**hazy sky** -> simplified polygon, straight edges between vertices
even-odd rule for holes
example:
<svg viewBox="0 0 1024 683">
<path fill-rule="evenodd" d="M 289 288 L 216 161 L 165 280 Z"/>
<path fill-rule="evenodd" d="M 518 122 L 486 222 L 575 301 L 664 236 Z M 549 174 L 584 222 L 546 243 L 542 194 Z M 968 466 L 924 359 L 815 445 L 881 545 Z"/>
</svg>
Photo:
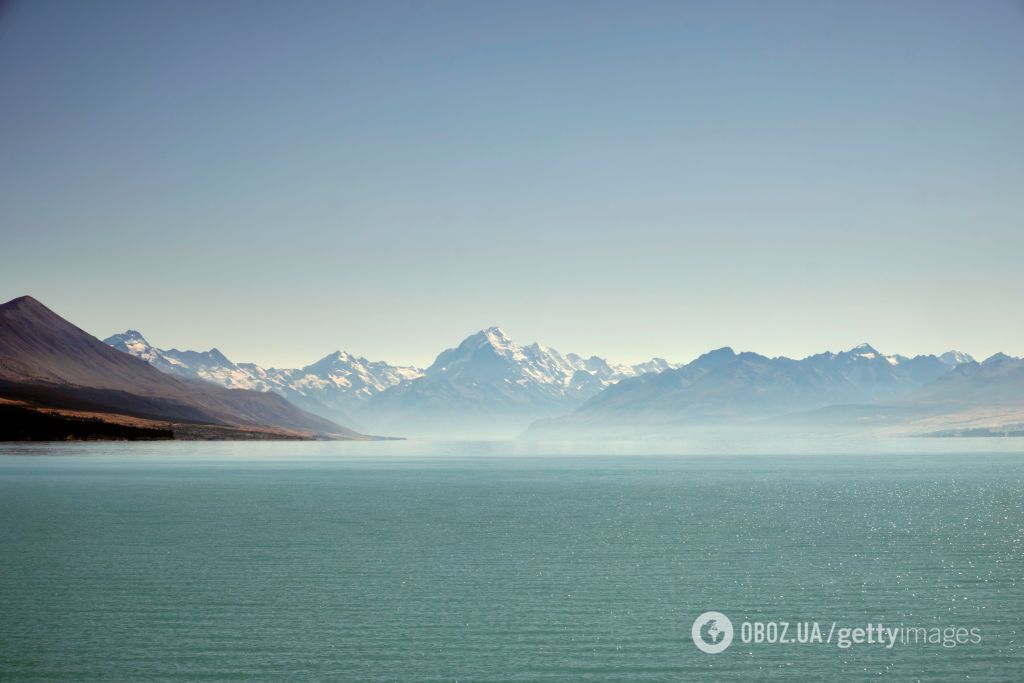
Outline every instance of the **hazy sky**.
<svg viewBox="0 0 1024 683">
<path fill-rule="evenodd" d="M 656 355 L 683 361 L 717 345 L 795 356 L 871 342 L 886 353 L 1024 351 L 1024 5 L 1009 0 L 901 2 L 243 2 L 32 2 L 3 3 L 0 21 L 0 300 L 30 293 L 98 337 L 136 327 L 158 346 L 223 350 L 230 358 L 282 366 L 305 364 L 339 348 L 380 360 L 422 363 L 481 327 L 500 324 L 516 339 L 629 362 Z"/>
</svg>

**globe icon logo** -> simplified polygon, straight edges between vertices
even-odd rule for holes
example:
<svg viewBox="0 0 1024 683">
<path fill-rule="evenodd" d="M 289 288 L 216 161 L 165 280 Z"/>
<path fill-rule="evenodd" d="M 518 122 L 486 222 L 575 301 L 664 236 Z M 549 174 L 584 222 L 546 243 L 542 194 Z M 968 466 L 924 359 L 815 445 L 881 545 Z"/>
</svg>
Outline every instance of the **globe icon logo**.
<svg viewBox="0 0 1024 683">
<path fill-rule="evenodd" d="M 691 631 L 691 635 L 696 646 L 703 652 L 711 654 L 717 654 L 728 648 L 733 639 L 733 626 L 731 620 L 720 612 L 710 611 L 702 614 L 694 621 Z"/>
</svg>

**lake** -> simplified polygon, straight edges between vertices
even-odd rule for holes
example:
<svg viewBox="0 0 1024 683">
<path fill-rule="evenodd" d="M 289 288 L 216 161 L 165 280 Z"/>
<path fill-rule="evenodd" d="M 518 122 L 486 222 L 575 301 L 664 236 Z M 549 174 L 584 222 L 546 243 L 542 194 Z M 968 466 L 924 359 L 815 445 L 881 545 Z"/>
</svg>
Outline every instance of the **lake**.
<svg viewBox="0 0 1024 683">
<path fill-rule="evenodd" d="M 1006 681 L 1024 679 L 1024 441 L 1017 439 L 909 439 L 857 443 L 731 443 L 726 441 L 580 444 L 460 443 L 122 443 L 2 445 L 0 461 L 0 680 L 297 679 L 433 681 L 534 680 L 861 680 L 865 679 Z M 727 615 L 734 628 L 732 644 L 718 655 L 698 651 L 690 632 L 697 616 L 712 609 Z M 940 642 L 851 643 L 855 628 L 871 624 L 894 629 L 939 629 Z M 848 628 L 847 648 L 833 642 L 766 642 L 786 622 L 790 639 L 810 621 L 824 631 Z"/>
</svg>

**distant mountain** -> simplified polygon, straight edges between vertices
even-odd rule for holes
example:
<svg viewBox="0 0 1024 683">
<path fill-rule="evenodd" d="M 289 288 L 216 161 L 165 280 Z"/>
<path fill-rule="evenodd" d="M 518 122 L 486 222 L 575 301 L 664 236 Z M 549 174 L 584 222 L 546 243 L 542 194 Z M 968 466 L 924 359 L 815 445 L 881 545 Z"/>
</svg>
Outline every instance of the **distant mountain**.
<svg viewBox="0 0 1024 683">
<path fill-rule="evenodd" d="M 953 369 L 896 400 L 869 404 L 839 404 L 806 413 L 788 416 L 783 422 L 804 427 L 827 428 L 833 427 L 883 430 L 892 435 L 969 436 L 1003 436 L 1024 434 L 1024 360 L 998 353 L 980 363 L 973 361 L 958 363 Z M 957 361 L 965 358 L 967 354 L 943 354 Z"/>
<path fill-rule="evenodd" d="M 353 438 L 361 436 L 330 421 L 302 411 L 277 395 L 254 391 L 228 390 L 205 383 L 187 382 L 161 372 L 147 363 L 116 350 L 68 322 L 31 297 L 25 296 L 0 305 L 0 397 L 40 406 L 133 416 L 141 418 L 254 429 L 273 429 L 305 434 Z"/>
<path fill-rule="evenodd" d="M 296 370 L 280 371 L 280 378 L 284 385 L 282 393 L 298 401 L 304 401 L 312 405 L 325 406 L 329 414 L 358 413 L 364 404 L 380 393 L 415 380 L 423 375 L 423 370 L 412 366 L 394 366 L 382 361 L 372 361 L 341 351 L 337 351 L 312 364 Z"/>
<path fill-rule="evenodd" d="M 997 353 L 980 363 L 972 361 L 958 364 L 953 370 L 932 382 L 917 389 L 907 397 L 907 401 L 936 406 L 949 406 L 961 409 L 979 405 L 1024 405 L 1024 359 L 1012 357 L 1002 353 Z"/>
<path fill-rule="evenodd" d="M 574 354 L 561 355 L 557 350 L 537 343 L 521 347 L 500 328 L 491 327 L 469 336 L 456 347 L 443 351 L 421 377 L 395 386 L 371 398 L 359 415 L 378 429 L 397 429 L 402 433 L 443 433 L 452 430 L 486 436 L 515 433 L 535 418 L 566 412 L 624 377 L 634 377 L 652 369 L 665 369 L 671 367 L 665 360 L 657 359 L 635 366 L 615 365 L 595 356 L 587 358 Z"/>
<path fill-rule="evenodd" d="M 943 362 L 953 367 L 963 364 L 976 362 L 974 358 L 970 355 L 962 352 L 954 351 L 949 351 L 940 355 L 939 359 Z"/>
<path fill-rule="evenodd" d="M 798 362 L 800 370 L 815 370 L 826 376 L 847 381 L 852 386 L 843 395 L 844 402 L 872 402 L 888 400 L 904 396 L 915 388 L 940 376 L 950 370 L 950 365 L 933 355 L 921 355 L 910 358 L 897 355 L 884 356 L 869 344 L 861 344 L 848 351 L 813 355 Z"/>
<path fill-rule="evenodd" d="M 160 371 L 189 379 L 205 380 L 229 388 L 249 389 L 259 391 L 267 391 L 275 387 L 275 378 L 255 366 L 236 365 L 215 348 L 205 352 L 189 351 L 180 351 L 176 349 L 165 350 L 154 347 L 136 330 L 127 330 L 126 332 L 114 335 L 104 340 L 106 344 L 145 361 Z"/>
<path fill-rule="evenodd" d="M 252 363 L 233 363 L 216 348 L 206 352 L 167 350 L 154 347 L 136 330 L 128 330 L 104 340 L 112 347 L 141 359 L 163 372 L 190 379 L 202 380 L 230 388 L 238 388 L 273 392 L 318 415 L 355 424 L 353 414 L 364 402 L 386 389 L 422 376 L 422 369 L 406 366 L 395 366 L 337 351 L 310 365 L 297 369 L 265 368 Z"/>
<path fill-rule="evenodd" d="M 735 353 L 730 347 L 712 351 L 684 366 L 620 381 L 589 400 L 569 416 L 538 423 L 531 428 L 532 435 L 605 429 L 617 425 L 646 427 L 750 423 L 772 417 L 815 410 L 835 405 L 866 404 L 896 401 L 955 370 L 950 366 L 966 355 L 953 352 L 945 355 L 950 361 L 934 356 L 885 356 L 866 343 L 844 352 L 816 354 L 800 360 L 781 357 L 770 358 L 754 353 Z"/>
</svg>

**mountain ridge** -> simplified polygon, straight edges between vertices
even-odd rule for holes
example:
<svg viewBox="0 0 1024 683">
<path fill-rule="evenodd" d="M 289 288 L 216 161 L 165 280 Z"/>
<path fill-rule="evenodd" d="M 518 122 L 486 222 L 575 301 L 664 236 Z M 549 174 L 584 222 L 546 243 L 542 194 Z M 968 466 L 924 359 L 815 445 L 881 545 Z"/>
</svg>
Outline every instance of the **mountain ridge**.
<svg viewBox="0 0 1024 683">
<path fill-rule="evenodd" d="M 920 355 L 912 358 L 884 355 L 868 344 L 860 344 L 846 351 L 814 354 L 799 360 L 782 357 L 771 358 L 750 352 L 735 353 L 729 346 L 708 352 L 680 368 L 667 370 L 655 375 L 623 380 L 584 403 L 574 412 L 556 419 L 535 422 L 527 431 L 530 436 L 601 429 L 617 424 L 625 428 L 636 426 L 653 429 L 701 424 L 747 424 L 792 414 L 800 414 L 840 405 L 875 405 L 912 399 L 914 392 L 948 374 L 971 365 L 957 362 L 967 356 L 958 352 L 948 352 L 942 356 Z"/>
</svg>

